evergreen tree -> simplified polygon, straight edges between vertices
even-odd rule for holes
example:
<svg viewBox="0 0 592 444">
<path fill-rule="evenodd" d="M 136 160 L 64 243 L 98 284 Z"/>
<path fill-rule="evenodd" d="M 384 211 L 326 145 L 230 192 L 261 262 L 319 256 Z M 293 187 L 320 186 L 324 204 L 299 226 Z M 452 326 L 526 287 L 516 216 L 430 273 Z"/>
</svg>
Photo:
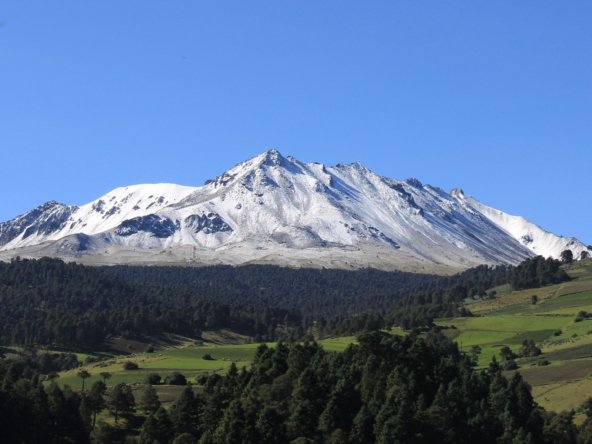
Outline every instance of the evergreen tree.
<svg viewBox="0 0 592 444">
<path fill-rule="evenodd" d="M 257 420 L 256 427 L 262 442 L 273 444 L 280 444 L 286 442 L 286 432 L 283 419 L 272 407 L 265 406 L 261 411 Z"/>
<path fill-rule="evenodd" d="M 142 393 L 139 403 L 140 410 L 146 414 L 150 415 L 154 413 L 159 409 L 161 405 L 157 392 L 151 384 L 148 384 Z"/>
<path fill-rule="evenodd" d="M 349 439 L 352 444 L 371 444 L 375 442 L 374 436 L 374 419 L 365 405 L 364 404 L 354 418 Z"/>
<path fill-rule="evenodd" d="M 220 423 L 216 429 L 213 436 L 213 440 L 215 444 L 233 444 L 245 442 L 243 434 L 245 426 L 244 412 L 239 400 L 233 400 L 229 405 Z"/>
<path fill-rule="evenodd" d="M 106 404 L 104 397 L 106 390 L 105 384 L 101 381 L 95 381 L 92 386 L 87 396 L 87 402 L 92 413 L 92 417 L 91 428 L 94 429 L 95 427 L 97 414 L 105 408 Z"/>
<path fill-rule="evenodd" d="M 127 416 L 131 414 L 135 411 L 135 400 L 130 386 L 124 383 L 120 383 L 113 386 L 109 392 L 108 406 L 117 423 L 120 416 Z"/>
<path fill-rule="evenodd" d="M 172 424 L 166 411 L 164 408 L 160 407 L 156 412 L 149 415 L 145 421 L 140 434 L 139 439 L 140 443 L 145 444 L 155 444 L 168 443 L 171 439 L 173 435 L 173 429 Z"/>
<path fill-rule="evenodd" d="M 84 393 L 85 381 L 87 379 L 91 376 L 89 372 L 87 370 L 83 369 L 81 369 L 81 370 L 77 372 L 77 376 L 81 378 L 82 380 L 81 392 Z"/>
<path fill-rule="evenodd" d="M 176 434 L 189 433 L 195 436 L 199 436 L 199 414 L 197 401 L 191 386 L 186 386 L 170 409 L 170 417 Z"/>
</svg>

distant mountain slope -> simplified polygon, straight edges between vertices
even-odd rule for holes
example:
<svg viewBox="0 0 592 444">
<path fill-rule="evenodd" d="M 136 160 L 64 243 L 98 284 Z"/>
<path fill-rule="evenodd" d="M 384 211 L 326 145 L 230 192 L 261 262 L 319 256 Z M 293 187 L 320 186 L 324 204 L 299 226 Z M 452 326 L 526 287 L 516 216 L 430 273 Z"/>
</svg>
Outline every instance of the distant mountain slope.
<svg viewBox="0 0 592 444">
<path fill-rule="evenodd" d="M 50 202 L 10 221 L 0 224 L 0 257 L 46 255 L 99 263 L 135 263 L 190 262 L 198 264 L 224 263 L 237 264 L 256 262 L 297 266 L 360 267 L 422 271 L 448 272 L 483 263 L 516 263 L 534 254 L 557 256 L 567 247 L 577 255 L 586 248 L 581 242 L 554 235 L 525 220 L 488 207 L 456 190 L 449 193 L 413 179 L 402 181 L 379 176 L 358 163 L 329 167 L 316 163 L 303 163 L 289 156 L 284 158 L 277 150 L 270 150 L 234 167 L 201 187 L 186 187 L 170 184 L 136 185 L 117 189 L 88 204 L 78 207 Z"/>
</svg>

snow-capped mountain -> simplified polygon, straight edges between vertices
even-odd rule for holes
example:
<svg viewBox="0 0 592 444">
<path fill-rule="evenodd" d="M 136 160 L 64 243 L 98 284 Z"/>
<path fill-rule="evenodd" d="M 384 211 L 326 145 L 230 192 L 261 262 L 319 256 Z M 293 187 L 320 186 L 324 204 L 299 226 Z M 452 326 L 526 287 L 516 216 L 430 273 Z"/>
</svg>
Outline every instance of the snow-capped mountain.
<svg viewBox="0 0 592 444">
<path fill-rule="evenodd" d="M 271 150 L 238 165 L 201 187 L 188 187 L 171 184 L 138 185 L 118 188 L 94 201 L 80 207 L 49 202 L 10 221 L 0 224 L 0 257 L 5 259 L 16 255 L 34 257 L 49 255 L 93 263 L 139 263 L 190 262 L 198 264 L 221 263 L 239 264 L 253 262 L 300 266 L 359 267 L 446 272 L 485 263 L 515 263 L 535 254 L 558 257 L 564 249 L 570 248 L 577 257 L 587 247 L 576 239 L 557 236 L 518 216 L 512 216 L 484 205 L 457 189 L 449 193 L 414 179 L 402 181 L 379 176 L 358 163 L 329 167 L 316 163 L 303 163 L 291 157 L 284 157 L 276 150 Z"/>
</svg>

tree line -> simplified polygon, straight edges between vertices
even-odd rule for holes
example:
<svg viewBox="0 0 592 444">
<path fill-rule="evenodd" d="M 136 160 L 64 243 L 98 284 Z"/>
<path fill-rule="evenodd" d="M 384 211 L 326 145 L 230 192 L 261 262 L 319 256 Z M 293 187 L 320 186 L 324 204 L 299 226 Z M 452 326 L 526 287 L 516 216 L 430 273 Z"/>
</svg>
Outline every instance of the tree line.
<svg viewBox="0 0 592 444">
<path fill-rule="evenodd" d="M 8 263 L 0 263 L 0 343 L 29 346 L 55 346 L 67 348 L 100 348 L 109 336 L 152 337 L 168 332 L 196 338 L 205 330 L 228 328 L 253 337 L 257 341 L 271 341 L 279 339 L 316 339 L 327 335 L 350 334 L 392 326 L 407 328 L 432 326 L 434 318 L 472 315 L 463 302 L 469 297 L 484 297 L 487 289 L 509 282 L 515 288 L 544 285 L 568 278 L 558 261 L 536 257 L 516 266 L 479 266 L 452 276 L 440 276 L 368 269 L 353 271 L 314 269 L 292 269 L 270 266 L 218 267 L 140 267 L 124 266 L 97 268 L 62 262 L 57 259 L 24 260 L 16 259 Z"/>
<path fill-rule="evenodd" d="M 91 388 L 77 393 L 66 387 L 62 389 L 54 383 L 43 386 L 37 373 L 29 378 L 17 377 L 0 364 L 0 428 L 4 442 L 44 443 L 51 442 L 101 443 L 196 443 L 205 444 L 266 443 L 413 444 L 437 442 L 447 443 L 520 444 L 524 443 L 561 444 L 589 443 L 592 438 L 592 400 L 587 401 L 582 408 L 587 417 L 580 426 L 573 424 L 573 412 L 554 413 L 545 411 L 534 402 L 529 386 L 517 372 L 509 379 L 503 376 L 501 367 L 494 361 L 485 369 L 476 371 L 474 357 L 461 353 L 455 344 L 436 330 L 424 334 L 412 333 L 404 337 L 377 332 L 364 334 L 342 353 L 326 352 L 315 342 L 280 342 L 273 348 L 263 345 L 258 348 L 251 368 L 238 369 L 233 364 L 225 375 L 214 374 L 200 378 L 196 386 L 187 386 L 170 408 L 164 409 L 151 385 L 136 400 L 129 385 L 121 383 L 107 389 L 102 381 L 95 382 Z M 115 420 L 115 425 L 97 421 L 97 414 L 107 409 Z"/>
</svg>

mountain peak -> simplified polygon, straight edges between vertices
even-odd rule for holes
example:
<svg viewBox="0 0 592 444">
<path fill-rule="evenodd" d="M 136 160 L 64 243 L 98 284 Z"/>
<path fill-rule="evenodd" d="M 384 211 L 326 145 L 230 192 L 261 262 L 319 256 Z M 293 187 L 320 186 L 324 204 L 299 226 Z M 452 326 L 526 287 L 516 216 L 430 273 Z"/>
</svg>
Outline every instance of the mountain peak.
<svg viewBox="0 0 592 444">
<path fill-rule="evenodd" d="M 266 151 L 258 156 L 261 165 L 276 166 L 280 166 L 289 160 L 281 154 L 279 150 L 273 148 Z"/>
<path fill-rule="evenodd" d="M 450 195 L 459 199 L 463 199 L 465 198 L 465 194 L 463 190 L 459 188 L 455 188 L 450 191 Z"/>
<path fill-rule="evenodd" d="M 582 243 L 545 232 L 530 222 L 484 206 L 458 189 L 451 190 L 450 194 L 414 179 L 400 181 L 381 176 L 358 162 L 328 167 L 317 163 L 304 163 L 273 148 L 236 165 L 203 187 L 186 187 L 170 184 L 146 184 L 118 188 L 85 205 L 73 207 L 51 202 L 0 225 L 0 258 L 22 253 L 63 257 L 101 256 L 104 263 L 135 263 L 154 260 L 207 264 L 212 263 L 242 264 L 255 261 L 297 266 L 368 267 L 418 271 L 462 269 L 477 264 L 515 263 L 534 254 L 557 256 L 568 247 L 577 255 L 586 248 Z M 85 251 L 64 249 L 64 241 L 80 235 L 87 236 Z"/>
</svg>

